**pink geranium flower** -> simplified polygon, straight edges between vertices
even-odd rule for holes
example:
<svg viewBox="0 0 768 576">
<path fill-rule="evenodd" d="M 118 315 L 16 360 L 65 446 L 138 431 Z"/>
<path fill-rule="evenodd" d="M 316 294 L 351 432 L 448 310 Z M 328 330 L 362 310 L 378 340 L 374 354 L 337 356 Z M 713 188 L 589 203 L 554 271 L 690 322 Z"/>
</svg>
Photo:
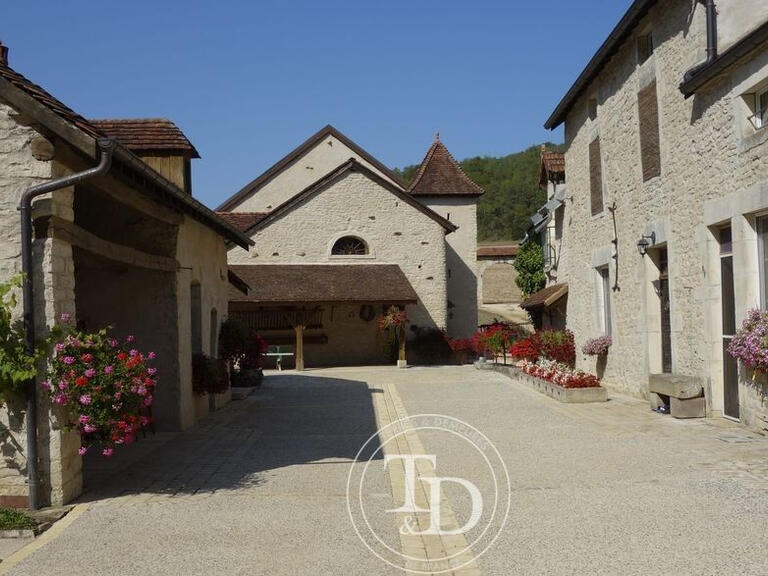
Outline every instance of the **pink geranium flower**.
<svg viewBox="0 0 768 576">
<path fill-rule="evenodd" d="M 78 450 L 78 452 L 80 456 L 84 456 L 86 453 L 88 449 L 87 447 L 83 446 L 81 446 Z"/>
<path fill-rule="evenodd" d="M 112 365 L 107 365 L 109 366 L 105 366 L 104 371 L 105 374 L 112 374 L 114 371 L 114 369 Z"/>
<path fill-rule="evenodd" d="M 91 395 L 89 394 L 84 394 L 79 397 L 79 400 L 80 404 L 85 405 L 90 405 L 92 401 Z"/>
<path fill-rule="evenodd" d="M 109 447 L 102 449 L 102 455 L 106 457 L 109 457 L 113 455 L 114 451 L 114 449 L 110 447 Z"/>
</svg>

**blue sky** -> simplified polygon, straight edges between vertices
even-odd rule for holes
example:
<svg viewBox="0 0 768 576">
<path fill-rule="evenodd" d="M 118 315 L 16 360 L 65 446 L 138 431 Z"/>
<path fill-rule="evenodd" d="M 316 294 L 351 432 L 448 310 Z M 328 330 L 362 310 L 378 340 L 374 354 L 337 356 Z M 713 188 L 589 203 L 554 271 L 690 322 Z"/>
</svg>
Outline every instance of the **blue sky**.
<svg viewBox="0 0 768 576">
<path fill-rule="evenodd" d="M 436 131 L 458 159 L 480 155 L 504 155 L 545 140 L 562 141 L 562 132 L 546 132 L 542 126 L 551 111 L 630 4 L 630 0 L 549 0 L 545 2 L 424 0 L 313 1 L 259 0 L 87 2 L 83 0 L 4 1 L 0 38 L 10 49 L 10 65 L 87 117 L 167 117 L 178 123 L 203 156 L 194 163 L 194 194 L 207 204 L 215 206 L 327 123 L 331 123 L 391 167 L 420 162 Z"/>
</svg>

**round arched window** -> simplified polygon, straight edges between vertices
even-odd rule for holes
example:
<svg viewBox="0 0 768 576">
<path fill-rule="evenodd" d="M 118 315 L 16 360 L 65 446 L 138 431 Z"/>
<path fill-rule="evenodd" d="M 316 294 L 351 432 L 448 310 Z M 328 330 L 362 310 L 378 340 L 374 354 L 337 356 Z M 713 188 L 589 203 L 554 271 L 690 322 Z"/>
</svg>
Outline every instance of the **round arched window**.
<svg viewBox="0 0 768 576">
<path fill-rule="evenodd" d="M 346 256 L 353 255 L 364 255 L 368 254 L 368 248 L 366 244 L 362 239 L 352 236 L 346 236 L 337 240 L 334 244 L 331 251 L 332 255 Z"/>
</svg>

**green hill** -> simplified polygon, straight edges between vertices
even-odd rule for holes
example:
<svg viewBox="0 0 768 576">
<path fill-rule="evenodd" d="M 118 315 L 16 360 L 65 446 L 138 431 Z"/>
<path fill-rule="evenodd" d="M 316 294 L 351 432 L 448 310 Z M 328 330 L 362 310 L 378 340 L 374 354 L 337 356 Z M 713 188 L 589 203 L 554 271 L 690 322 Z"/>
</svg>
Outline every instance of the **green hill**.
<svg viewBox="0 0 768 576">
<path fill-rule="evenodd" d="M 467 159 L 460 162 L 462 168 L 469 178 L 482 187 L 486 192 L 478 204 L 478 240 L 482 242 L 501 241 L 520 241 L 528 228 L 530 216 L 546 202 L 545 192 L 538 187 L 540 160 L 540 145 L 535 145 L 521 152 L 501 157 L 476 157 Z M 418 164 L 394 170 L 405 182 L 410 182 L 418 169 Z M 548 149 L 558 149 L 558 146 L 547 143 Z"/>
</svg>

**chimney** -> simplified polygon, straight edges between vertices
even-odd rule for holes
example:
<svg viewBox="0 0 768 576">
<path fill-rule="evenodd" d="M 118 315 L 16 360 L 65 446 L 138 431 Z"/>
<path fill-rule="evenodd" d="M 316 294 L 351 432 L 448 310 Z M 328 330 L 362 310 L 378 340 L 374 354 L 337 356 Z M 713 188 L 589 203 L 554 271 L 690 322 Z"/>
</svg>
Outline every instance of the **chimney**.
<svg viewBox="0 0 768 576">
<path fill-rule="evenodd" d="M 7 47 L 3 45 L 1 39 L 0 41 L 0 65 L 3 66 L 8 66 L 8 47 Z"/>
</svg>

